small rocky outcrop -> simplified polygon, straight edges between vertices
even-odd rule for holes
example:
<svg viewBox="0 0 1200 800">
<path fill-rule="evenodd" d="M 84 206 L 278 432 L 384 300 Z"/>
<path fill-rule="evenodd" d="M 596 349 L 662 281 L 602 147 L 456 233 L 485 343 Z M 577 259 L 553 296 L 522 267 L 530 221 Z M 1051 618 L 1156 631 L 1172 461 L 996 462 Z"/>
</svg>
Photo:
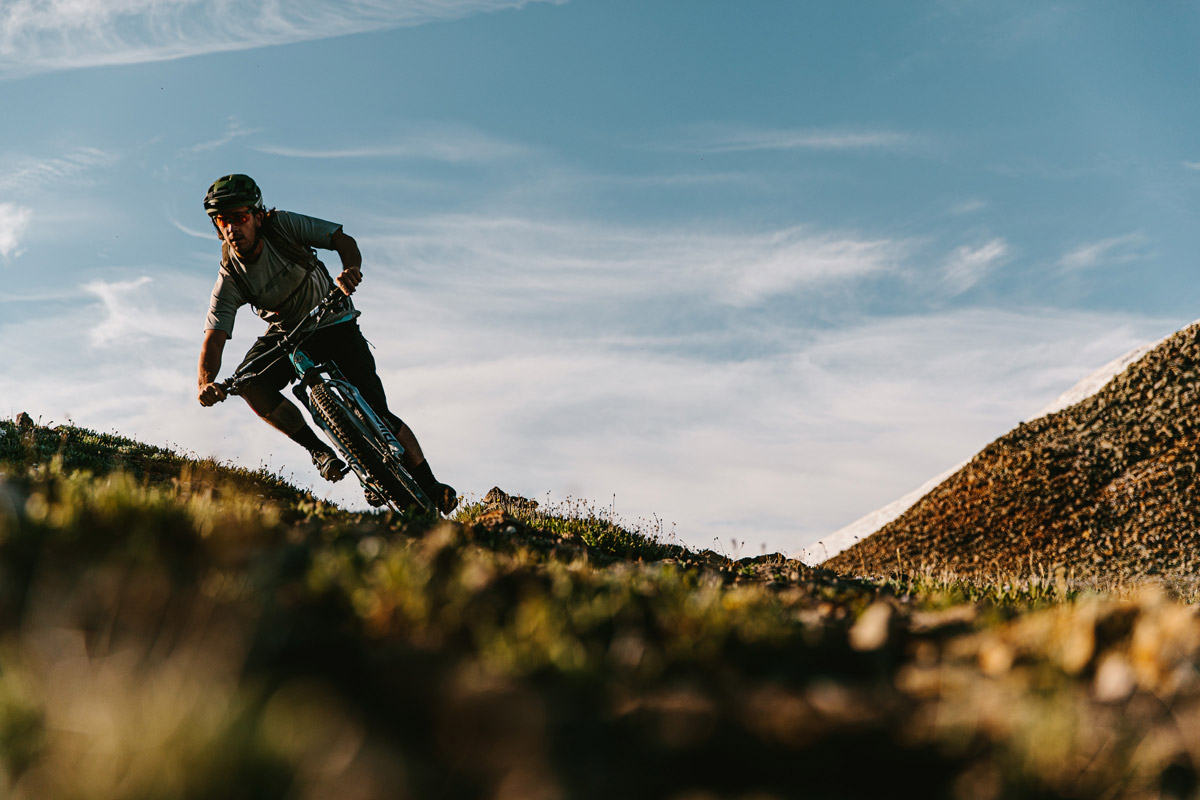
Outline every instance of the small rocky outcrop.
<svg viewBox="0 0 1200 800">
<path fill-rule="evenodd" d="M 493 487 L 484 497 L 484 504 L 490 508 L 511 512 L 523 511 L 532 512 L 538 508 L 538 502 L 518 495 L 511 495 L 497 487 Z"/>
</svg>

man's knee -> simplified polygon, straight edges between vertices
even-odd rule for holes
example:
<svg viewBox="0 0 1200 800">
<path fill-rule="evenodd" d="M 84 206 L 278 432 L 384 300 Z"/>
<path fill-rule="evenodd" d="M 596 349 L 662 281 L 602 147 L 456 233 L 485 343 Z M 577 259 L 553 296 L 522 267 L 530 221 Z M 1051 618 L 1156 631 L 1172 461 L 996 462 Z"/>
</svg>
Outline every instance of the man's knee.
<svg viewBox="0 0 1200 800">
<path fill-rule="evenodd" d="M 241 396 L 255 413 L 264 419 L 268 419 L 271 414 L 284 398 L 280 392 L 249 384 L 241 390 Z"/>
<path fill-rule="evenodd" d="M 290 435 L 306 425 L 304 419 L 297 408 L 279 392 L 249 391 L 242 395 L 253 411 L 261 418 L 276 428 Z"/>
</svg>

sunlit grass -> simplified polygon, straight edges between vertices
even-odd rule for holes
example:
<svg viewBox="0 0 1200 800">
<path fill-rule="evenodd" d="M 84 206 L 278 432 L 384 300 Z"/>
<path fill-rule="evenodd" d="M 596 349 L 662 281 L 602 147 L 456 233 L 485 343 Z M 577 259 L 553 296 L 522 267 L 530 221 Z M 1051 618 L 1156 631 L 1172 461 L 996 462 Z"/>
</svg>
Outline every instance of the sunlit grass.
<svg viewBox="0 0 1200 800">
<path fill-rule="evenodd" d="M 878 797 L 905 785 L 939 797 L 1189 796 L 1200 782 L 1180 730 L 1200 730 L 1200 627 L 1190 582 L 1119 583 L 1032 563 L 1024 574 L 968 578 L 931 567 L 858 577 L 811 569 L 778 555 L 739 559 L 680 547 L 656 520 L 627 525 L 608 509 L 574 500 L 545 509 L 515 500 L 466 504 L 453 521 L 387 513 L 347 513 L 266 474 L 236 470 L 74 428 L 25 430 L 0 422 L 0 794 L 13 798 L 578 797 L 645 796 L 790 797 L 798 791 L 820 797 Z"/>
<path fill-rule="evenodd" d="M 519 524 L 548 537 L 581 542 L 599 551 L 624 559 L 658 560 L 683 555 L 687 550 L 673 541 L 673 536 L 666 534 L 660 520 L 639 520 L 636 525 L 630 525 L 610 510 L 578 499 L 569 498 L 559 503 L 546 506 L 520 498 L 511 498 L 499 503 L 483 501 L 465 503 L 454 518 L 468 524 L 478 521 L 487 514 L 501 512 Z"/>
</svg>

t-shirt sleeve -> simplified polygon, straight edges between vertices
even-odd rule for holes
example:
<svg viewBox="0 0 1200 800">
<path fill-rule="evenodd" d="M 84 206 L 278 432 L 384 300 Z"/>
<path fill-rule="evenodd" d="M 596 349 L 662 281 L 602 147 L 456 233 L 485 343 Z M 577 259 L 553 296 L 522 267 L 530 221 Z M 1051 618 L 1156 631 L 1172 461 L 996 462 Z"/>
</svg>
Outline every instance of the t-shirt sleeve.
<svg viewBox="0 0 1200 800">
<path fill-rule="evenodd" d="M 238 287 L 235 281 L 227 279 L 222 273 L 217 279 L 210 298 L 210 304 L 206 319 L 205 330 L 220 330 L 225 331 L 229 338 L 232 338 L 235 318 L 238 308 L 247 302 Z"/>
<path fill-rule="evenodd" d="M 288 237 L 295 241 L 311 247 L 322 249 L 332 249 L 331 240 L 333 234 L 342 229 L 341 224 L 292 212 L 276 211 L 277 223 Z"/>
</svg>

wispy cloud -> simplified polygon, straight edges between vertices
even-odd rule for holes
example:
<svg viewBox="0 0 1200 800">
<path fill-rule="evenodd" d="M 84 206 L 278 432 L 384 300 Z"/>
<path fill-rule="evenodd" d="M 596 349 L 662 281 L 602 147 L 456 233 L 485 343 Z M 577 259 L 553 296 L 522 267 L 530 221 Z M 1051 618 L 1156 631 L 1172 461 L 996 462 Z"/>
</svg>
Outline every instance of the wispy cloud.
<svg viewBox="0 0 1200 800">
<path fill-rule="evenodd" d="M 455 163 L 496 161 L 529 155 L 531 151 L 528 147 L 494 138 L 476 130 L 464 127 L 443 125 L 405 131 L 388 140 L 371 144 L 327 149 L 313 149 L 297 148 L 281 145 L 265 145 L 255 148 L 261 152 L 277 156 L 307 159 L 420 159 Z"/>
<path fill-rule="evenodd" d="M 217 138 L 197 144 L 189 148 L 190 152 L 200 153 L 215 150 L 233 141 L 250 136 L 261 131 L 261 128 L 249 128 L 236 118 L 230 118 L 227 122 L 225 133 Z"/>
<path fill-rule="evenodd" d="M 1121 236 L 1109 238 L 1081 245 L 1064 254 L 1059 262 L 1060 266 L 1068 270 L 1078 270 L 1102 265 L 1121 264 L 1143 260 L 1147 257 L 1146 246 L 1148 241 L 1145 234 L 1138 232 Z"/>
<path fill-rule="evenodd" d="M 83 290 L 100 301 L 103 317 L 88 330 L 89 342 L 93 347 L 102 348 L 115 344 L 127 346 L 134 340 L 159 338 L 178 339 L 186 337 L 189 328 L 180 325 L 180 320 L 170 315 L 164 315 L 159 310 L 150 289 L 153 280 L 146 275 L 132 280 L 111 282 L 97 280 L 83 285 Z"/>
<path fill-rule="evenodd" d="M 979 199 L 972 199 L 961 202 L 955 205 L 950 208 L 950 214 L 957 216 L 963 216 L 970 215 L 983 210 L 989 207 L 987 201 Z"/>
<path fill-rule="evenodd" d="M 202 239 L 212 242 L 215 237 L 215 229 L 210 225 L 206 228 L 196 228 L 186 225 L 175 217 L 174 215 L 168 214 L 167 218 L 171 225 L 181 232 L 191 237 Z"/>
<path fill-rule="evenodd" d="M 542 307 L 550 295 L 598 301 L 602 298 L 689 298 L 720 306 L 746 307 L 795 292 L 877 276 L 896 269 L 907 255 L 909 243 L 899 240 L 799 227 L 761 232 L 705 230 L 678 228 L 646 229 L 524 219 L 457 215 L 394 221 L 386 225 L 397 233 L 373 240 L 372 246 L 385 250 L 382 257 L 411 266 L 420 273 L 440 271 L 445 264 L 471 264 L 469 280 L 496 296 L 505 296 L 509 308 L 524 307 L 526 300 Z"/>
<path fill-rule="evenodd" d="M 0 203 L 0 257 L 7 260 L 20 254 L 20 244 L 23 237 L 30 224 L 33 215 L 31 209 L 12 203 Z"/>
<path fill-rule="evenodd" d="M 908 246 L 904 242 L 887 239 L 868 239 L 836 234 L 816 234 L 803 229 L 792 229 L 738 243 L 724 242 L 703 261 L 718 275 L 725 275 L 730 280 L 728 302 L 742 307 L 813 284 L 857 279 L 890 271 L 901 262 Z"/>
<path fill-rule="evenodd" d="M 954 294 L 960 294 L 974 287 L 991 272 L 1010 258 L 1011 248 L 1004 238 L 994 238 L 980 245 L 974 246 L 962 246 L 955 249 L 946 260 L 943 270 L 943 282 L 947 289 Z"/>
<path fill-rule="evenodd" d="M 807 128 L 787 129 L 713 124 L 695 127 L 669 144 L 659 145 L 664 149 L 701 153 L 732 153 L 736 152 L 805 150 L 818 151 L 850 151 L 913 152 L 925 146 L 923 138 L 906 132 L 860 128 Z"/>
<path fill-rule="evenodd" d="M 111 152 L 92 147 L 80 147 L 64 155 L 42 158 L 25 155 L 10 155 L 5 157 L 0 172 L 0 192 L 28 191 L 67 181 L 79 181 L 89 172 L 96 168 L 116 162 L 119 157 Z"/>
<path fill-rule="evenodd" d="M 563 3 L 567 0 L 368 0 L 292 0 L 286 3 L 233 0 L 12 0 L 0 6 L 0 77 L 83 67 L 168 60 L 201 54 L 297 42 L 460 18 L 479 13 L 520 8 L 533 2 Z"/>
</svg>

